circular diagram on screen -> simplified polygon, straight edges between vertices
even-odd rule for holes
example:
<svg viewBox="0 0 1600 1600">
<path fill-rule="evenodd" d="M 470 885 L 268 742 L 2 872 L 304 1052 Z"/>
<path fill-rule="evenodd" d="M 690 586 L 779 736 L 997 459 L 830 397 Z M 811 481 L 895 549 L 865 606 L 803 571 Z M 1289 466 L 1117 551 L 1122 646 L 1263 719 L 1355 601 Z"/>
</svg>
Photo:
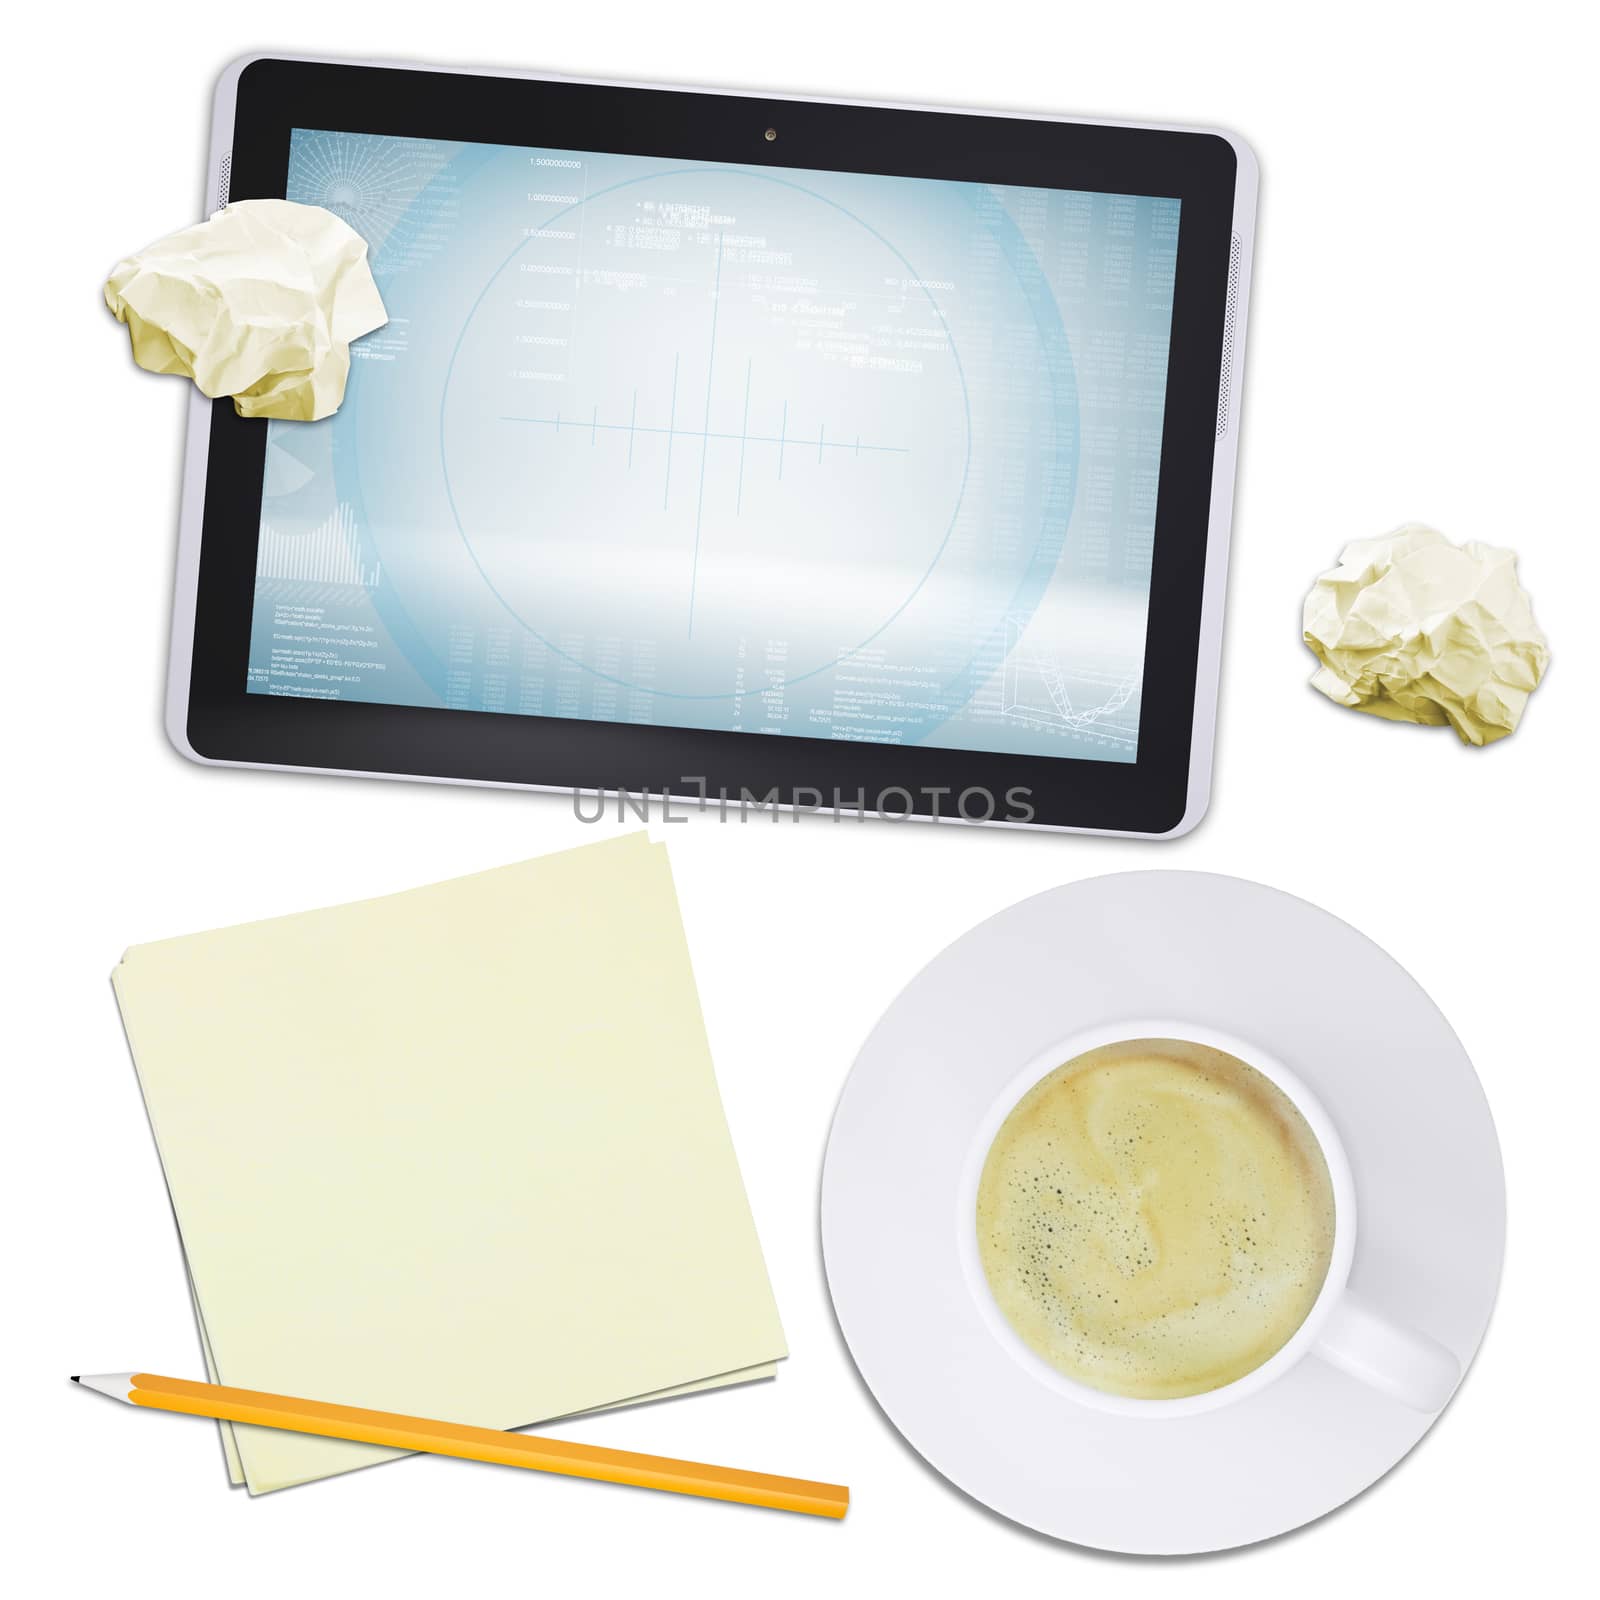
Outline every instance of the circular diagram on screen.
<svg viewBox="0 0 1600 1600">
<path fill-rule="evenodd" d="M 930 660 L 928 631 L 968 639 L 1000 625 L 1037 550 L 1029 529 L 992 515 L 997 484 L 975 481 L 973 389 L 947 305 L 962 293 L 954 279 L 926 278 L 880 227 L 796 180 L 745 169 L 689 168 L 627 180 L 562 205 L 572 174 L 538 172 L 552 207 L 484 286 L 450 358 L 441 411 L 441 454 L 451 507 L 470 558 L 504 610 L 553 649 L 606 676 L 672 697 L 722 699 L 804 680 L 873 644 Z M 1032 328 L 1025 287 L 1005 268 L 984 274 L 984 318 Z M 1002 433 L 1010 413 L 1038 408 L 1027 366 L 1008 371 L 987 426 Z M 943 225 L 953 239 L 971 234 L 973 213 L 955 204 Z M 993 352 L 982 353 L 980 379 L 993 391 Z"/>
</svg>

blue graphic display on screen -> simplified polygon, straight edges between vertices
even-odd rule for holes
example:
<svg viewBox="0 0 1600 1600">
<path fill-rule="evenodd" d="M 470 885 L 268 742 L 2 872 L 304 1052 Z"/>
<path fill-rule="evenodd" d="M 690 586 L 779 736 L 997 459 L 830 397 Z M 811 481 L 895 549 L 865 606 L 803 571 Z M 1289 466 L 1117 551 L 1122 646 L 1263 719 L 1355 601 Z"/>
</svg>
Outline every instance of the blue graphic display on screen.
<svg viewBox="0 0 1600 1600">
<path fill-rule="evenodd" d="M 345 405 L 322 424 L 269 424 L 248 689 L 269 694 L 1122 761 L 1135 760 L 1179 214 L 1176 200 L 295 130 L 287 196 L 337 212 L 364 236 L 391 322 L 355 345 Z"/>
</svg>

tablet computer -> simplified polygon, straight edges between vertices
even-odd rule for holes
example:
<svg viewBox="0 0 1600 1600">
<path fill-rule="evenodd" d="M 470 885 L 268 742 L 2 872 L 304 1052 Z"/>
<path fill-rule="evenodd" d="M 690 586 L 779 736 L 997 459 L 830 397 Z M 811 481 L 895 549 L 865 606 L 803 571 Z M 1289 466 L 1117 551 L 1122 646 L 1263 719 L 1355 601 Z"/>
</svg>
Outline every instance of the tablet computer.
<svg viewBox="0 0 1600 1600">
<path fill-rule="evenodd" d="M 391 320 L 356 345 L 343 407 L 320 424 L 252 421 L 197 396 L 191 409 L 168 703 L 173 742 L 201 762 L 679 798 L 688 804 L 773 806 L 1169 837 L 1195 825 L 1208 792 L 1255 187 L 1249 150 L 1216 132 L 261 56 L 231 66 L 217 90 L 209 204 L 270 196 L 327 206 L 361 232 Z"/>
</svg>

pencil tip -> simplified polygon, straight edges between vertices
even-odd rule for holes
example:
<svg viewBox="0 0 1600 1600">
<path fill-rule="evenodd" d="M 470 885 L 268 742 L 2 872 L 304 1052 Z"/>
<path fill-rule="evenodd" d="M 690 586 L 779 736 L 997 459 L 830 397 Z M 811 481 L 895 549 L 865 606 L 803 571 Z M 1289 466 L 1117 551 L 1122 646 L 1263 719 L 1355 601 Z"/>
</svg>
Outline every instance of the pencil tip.
<svg viewBox="0 0 1600 1600">
<path fill-rule="evenodd" d="M 72 1375 L 70 1381 L 76 1383 L 80 1383 L 80 1375 Z"/>
</svg>

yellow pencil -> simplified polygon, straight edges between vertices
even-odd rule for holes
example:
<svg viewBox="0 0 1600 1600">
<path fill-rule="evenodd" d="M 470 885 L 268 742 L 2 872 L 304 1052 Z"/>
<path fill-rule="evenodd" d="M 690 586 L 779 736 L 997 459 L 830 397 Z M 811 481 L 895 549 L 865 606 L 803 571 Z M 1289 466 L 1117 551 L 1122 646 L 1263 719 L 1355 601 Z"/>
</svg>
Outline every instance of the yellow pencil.
<svg viewBox="0 0 1600 1600">
<path fill-rule="evenodd" d="M 846 1515 L 850 1495 L 846 1487 L 532 1436 L 142 1373 L 73 1376 L 72 1381 L 133 1405 L 286 1430 L 771 1508 L 837 1519 Z"/>
</svg>

